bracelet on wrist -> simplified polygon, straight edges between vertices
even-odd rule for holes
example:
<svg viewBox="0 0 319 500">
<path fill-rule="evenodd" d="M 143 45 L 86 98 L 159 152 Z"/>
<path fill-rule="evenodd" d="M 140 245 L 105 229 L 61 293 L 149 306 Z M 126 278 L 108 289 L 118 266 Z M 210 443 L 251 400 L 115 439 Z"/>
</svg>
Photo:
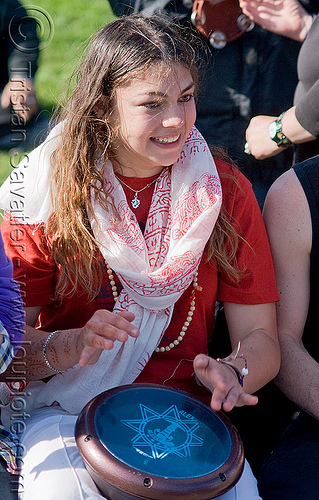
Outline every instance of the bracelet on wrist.
<svg viewBox="0 0 319 500">
<path fill-rule="evenodd" d="M 61 330 L 58 330 L 51 332 L 46 339 L 43 345 L 42 351 L 45 363 L 50 369 L 52 371 L 56 373 L 62 373 L 63 370 L 59 370 L 53 367 L 49 361 L 47 357 L 47 355 L 46 351 L 49 343 L 53 336 L 57 333 L 61 332 Z"/>
<path fill-rule="evenodd" d="M 241 342 L 239 341 L 235 355 L 231 355 L 225 358 L 217 358 L 216 361 L 230 367 L 235 372 L 238 379 L 239 385 L 243 386 L 244 377 L 249 374 L 248 373 L 248 366 L 247 361 L 244 355 L 239 353 Z M 242 359 L 244 362 L 244 366 L 242 370 L 241 371 L 230 361 L 234 361 L 237 359 Z"/>
<path fill-rule="evenodd" d="M 217 358 L 216 361 L 229 367 L 234 371 L 237 377 L 238 381 L 241 386 L 243 386 L 243 378 L 244 378 L 241 374 L 240 370 L 234 365 L 228 361 L 226 361 L 220 358 Z"/>
</svg>

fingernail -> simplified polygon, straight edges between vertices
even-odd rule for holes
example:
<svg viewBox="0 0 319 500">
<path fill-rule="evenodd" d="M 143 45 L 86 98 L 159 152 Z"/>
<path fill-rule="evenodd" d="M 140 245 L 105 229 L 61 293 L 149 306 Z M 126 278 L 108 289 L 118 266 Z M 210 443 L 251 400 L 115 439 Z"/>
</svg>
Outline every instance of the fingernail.
<svg viewBox="0 0 319 500">
<path fill-rule="evenodd" d="M 128 337 L 127 333 L 123 332 L 119 332 L 118 336 L 118 340 L 122 342 L 125 342 L 128 338 Z"/>
</svg>

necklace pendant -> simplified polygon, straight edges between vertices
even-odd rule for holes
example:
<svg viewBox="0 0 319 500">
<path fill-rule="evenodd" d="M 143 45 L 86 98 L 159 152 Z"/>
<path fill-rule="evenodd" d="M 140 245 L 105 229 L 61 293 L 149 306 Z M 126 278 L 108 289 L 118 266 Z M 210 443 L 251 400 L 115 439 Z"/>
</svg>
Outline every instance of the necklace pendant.
<svg viewBox="0 0 319 500">
<path fill-rule="evenodd" d="M 131 204 L 134 209 L 138 208 L 140 204 L 140 201 L 137 195 L 139 194 L 136 191 L 133 199 L 132 198 Z"/>
</svg>

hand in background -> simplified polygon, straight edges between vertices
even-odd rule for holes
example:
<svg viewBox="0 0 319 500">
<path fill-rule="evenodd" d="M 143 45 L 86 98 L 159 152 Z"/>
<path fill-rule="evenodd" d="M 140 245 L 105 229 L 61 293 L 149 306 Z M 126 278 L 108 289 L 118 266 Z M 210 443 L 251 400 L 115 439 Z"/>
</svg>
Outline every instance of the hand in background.
<svg viewBox="0 0 319 500">
<path fill-rule="evenodd" d="M 249 151 L 256 159 L 260 160 L 274 156 L 282 151 L 284 148 L 277 146 L 276 142 L 269 137 L 269 131 L 268 131 L 270 123 L 276 119 L 277 117 L 260 115 L 252 118 L 246 131 L 246 143 Z M 305 129 L 304 129 L 297 119 L 295 113 L 296 106 L 293 106 L 284 113 L 282 120 L 282 129 L 284 134 L 295 144 L 299 144 L 312 141 L 317 138 Z"/>
<path fill-rule="evenodd" d="M 283 35 L 298 41 L 302 42 L 306 36 L 312 23 L 312 18 L 297 0 L 239 0 L 240 6 L 245 14 L 251 19 L 265 29 L 278 34 Z"/>
<path fill-rule="evenodd" d="M 35 91 L 34 86 L 32 81 L 21 78 L 21 80 L 9 81 L 6 86 L 5 86 L 1 96 L 1 106 L 8 109 L 11 104 L 13 109 L 26 124 L 38 110 L 39 106 Z"/>
<path fill-rule="evenodd" d="M 277 145 L 269 136 L 268 130 L 270 123 L 276 119 L 277 117 L 260 115 L 252 118 L 246 131 L 246 139 L 250 154 L 252 154 L 256 159 L 261 160 L 274 156 L 280 153 L 285 148 L 278 147 Z"/>
</svg>

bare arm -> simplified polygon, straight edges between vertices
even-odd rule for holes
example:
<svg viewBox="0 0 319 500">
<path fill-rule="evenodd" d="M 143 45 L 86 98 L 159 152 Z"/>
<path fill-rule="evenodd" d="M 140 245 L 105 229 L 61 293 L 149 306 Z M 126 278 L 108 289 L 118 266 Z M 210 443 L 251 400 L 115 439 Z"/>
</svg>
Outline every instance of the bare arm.
<svg viewBox="0 0 319 500">
<path fill-rule="evenodd" d="M 246 140 L 251 154 L 260 160 L 274 156 L 281 152 L 285 148 L 278 147 L 276 143 L 269 137 L 268 128 L 271 122 L 275 120 L 278 117 L 260 115 L 252 118 L 246 131 Z M 285 113 L 285 114 L 282 120 L 282 129 L 284 134 L 295 144 L 297 144 L 312 141 L 317 138 L 301 126 L 295 115 L 295 105 Z"/>
<path fill-rule="evenodd" d="M 137 337 L 140 331 L 130 322 L 135 318 L 133 314 L 129 312 L 114 313 L 106 310 L 98 310 L 93 315 L 89 321 L 81 328 L 64 330 L 56 333 L 51 339 L 47 346 L 46 354 L 50 364 L 57 370 L 62 371 L 72 367 L 78 363 L 83 366 L 97 362 L 102 351 L 112 349 L 115 341 L 124 342 L 128 339 L 128 336 Z M 26 367 L 28 380 L 37 380 L 56 374 L 47 365 L 43 356 L 43 346 L 50 332 L 45 332 L 34 328 L 39 314 L 42 307 L 30 307 L 26 309 L 26 329 L 24 339 L 24 344 L 26 351 Z"/>
<path fill-rule="evenodd" d="M 263 28 L 273 32 L 302 42 L 306 36 L 312 23 L 312 18 L 297 0 L 240 0 L 240 5 L 244 13 Z"/>
<path fill-rule="evenodd" d="M 194 364 L 196 374 L 201 382 L 213 393 L 211 403 L 213 410 L 220 410 L 221 406 L 225 411 L 229 411 L 235 406 L 252 405 L 257 403 L 257 398 L 251 394 L 273 379 L 278 373 L 280 362 L 280 353 L 277 335 L 275 307 L 275 303 L 252 305 L 246 305 L 230 303 L 223 303 L 233 351 L 232 355 L 236 352 L 239 340 L 241 344 L 240 353 L 244 354 L 248 365 L 248 374 L 244 379 L 244 386 L 240 386 L 232 369 L 204 355 L 196 356 Z M 231 362 L 241 371 L 243 367 L 243 360 L 239 359 Z"/>
<path fill-rule="evenodd" d="M 315 417 L 319 419 L 319 365 L 309 354 L 305 349 L 302 342 L 302 337 L 308 311 L 310 288 L 310 255 L 312 240 L 312 230 L 310 213 L 306 197 L 295 172 L 291 169 L 280 177 L 269 191 L 264 208 L 264 215 L 273 255 L 279 291 L 281 299 L 277 307 L 278 332 L 282 354 L 282 365 L 276 381 L 281 390 L 296 404 Z"/>
</svg>

